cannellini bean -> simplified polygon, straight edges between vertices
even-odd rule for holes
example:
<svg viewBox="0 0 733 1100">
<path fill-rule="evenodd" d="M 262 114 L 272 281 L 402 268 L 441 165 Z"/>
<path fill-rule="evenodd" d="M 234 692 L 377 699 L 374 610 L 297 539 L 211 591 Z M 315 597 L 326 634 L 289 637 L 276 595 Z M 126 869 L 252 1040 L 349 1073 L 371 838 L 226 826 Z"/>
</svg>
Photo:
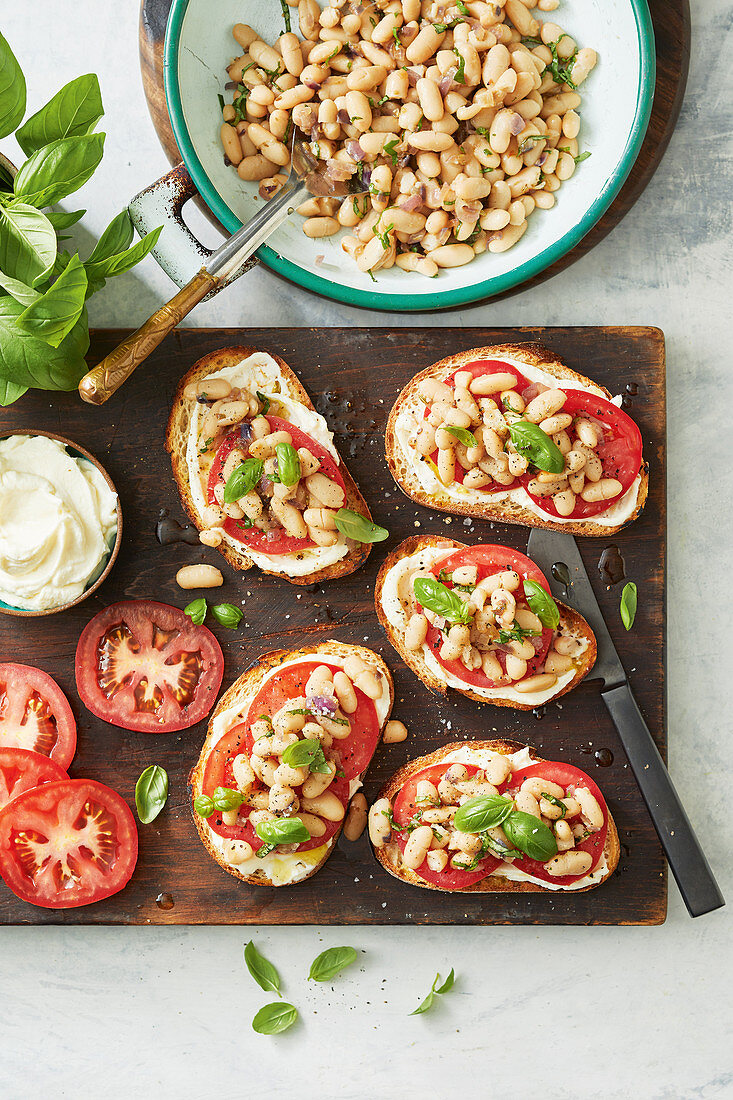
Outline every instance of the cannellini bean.
<svg viewBox="0 0 733 1100">
<path fill-rule="evenodd" d="M 184 590 L 218 587 L 224 584 L 224 579 L 220 570 L 213 566 L 205 564 L 183 566 L 176 574 L 176 583 Z"/>
<path fill-rule="evenodd" d="M 557 681 L 557 675 L 546 673 L 528 677 L 513 685 L 516 690 L 521 693 L 530 693 L 539 692 L 547 690 L 555 685 Z"/>
<path fill-rule="evenodd" d="M 403 861 L 408 868 L 415 870 L 421 866 L 427 855 L 433 838 L 432 829 L 428 826 L 419 826 L 410 835 L 406 843 L 403 855 Z"/>
<path fill-rule="evenodd" d="M 405 634 L 404 644 L 406 649 L 410 652 L 415 652 L 421 650 L 426 638 L 428 627 L 428 621 L 424 616 L 418 613 L 414 613 L 408 622 Z"/>
<path fill-rule="evenodd" d="M 307 812 L 313 813 L 329 821 L 341 821 L 345 815 L 344 806 L 334 792 L 326 791 L 315 798 L 303 797 L 301 801 L 301 808 Z"/>
<path fill-rule="evenodd" d="M 327 508 L 339 509 L 345 504 L 345 494 L 339 485 L 321 473 L 313 473 L 305 478 L 305 484 L 308 491 Z"/>
<path fill-rule="evenodd" d="M 224 842 L 222 850 L 222 854 L 225 860 L 232 865 L 237 866 L 252 858 L 254 852 L 252 846 L 244 840 L 229 839 Z"/>
<path fill-rule="evenodd" d="M 358 703 L 356 694 L 351 681 L 344 671 L 339 671 L 334 673 L 333 684 L 340 706 L 345 714 L 352 714 L 356 711 Z"/>
<path fill-rule="evenodd" d="M 387 798 L 380 798 L 371 805 L 368 815 L 369 838 L 374 847 L 378 849 L 383 847 L 390 839 L 392 830 L 389 821 L 389 817 L 391 810 L 391 804 Z"/>
<path fill-rule="evenodd" d="M 351 801 L 344 823 L 343 830 L 346 839 L 350 841 L 355 841 L 362 835 L 367 824 L 367 802 L 363 793 L 359 792 L 354 795 Z"/>
<path fill-rule="evenodd" d="M 323 836 L 326 831 L 326 826 L 323 820 L 316 816 L 308 813 L 298 812 L 299 813 L 292 815 L 304 824 L 312 838 L 317 838 Z"/>
<path fill-rule="evenodd" d="M 381 697 L 383 690 L 381 679 L 373 670 L 367 668 L 358 674 L 354 681 L 354 685 L 371 699 L 377 699 Z"/>
<path fill-rule="evenodd" d="M 575 800 L 579 803 L 581 816 L 591 829 L 597 831 L 602 828 L 604 820 L 604 814 L 598 802 L 591 792 L 587 788 L 581 787 L 575 789 Z"/>
<path fill-rule="evenodd" d="M 583 500 L 590 502 L 594 502 L 611 499 L 619 495 L 622 491 L 623 487 L 621 482 L 616 479 L 610 478 L 602 478 L 596 482 L 588 485 L 580 493 Z"/>
<path fill-rule="evenodd" d="M 521 786 L 520 790 L 530 794 L 538 801 L 543 794 L 548 794 L 558 799 L 562 799 L 565 795 L 565 790 L 559 784 L 541 777 L 535 776 L 524 780 Z"/>
<path fill-rule="evenodd" d="M 570 875 L 584 875 L 590 870 L 593 864 L 592 854 L 583 850 L 572 849 L 560 853 L 544 864 L 545 870 L 554 877 L 560 877 Z"/>
<path fill-rule="evenodd" d="M 384 743 L 388 744 L 401 742 L 407 739 L 408 733 L 407 727 L 400 720 L 391 720 L 386 723 L 382 739 Z"/>
<path fill-rule="evenodd" d="M 305 799 L 315 799 L 322 795 L 332 783 L 335 776 L 336 766 L 333 762 L 329 761 L 328 764 L 329 771 L 327 773 L 313 772 L 302 782 L 302 794 Z"/>
</svg>

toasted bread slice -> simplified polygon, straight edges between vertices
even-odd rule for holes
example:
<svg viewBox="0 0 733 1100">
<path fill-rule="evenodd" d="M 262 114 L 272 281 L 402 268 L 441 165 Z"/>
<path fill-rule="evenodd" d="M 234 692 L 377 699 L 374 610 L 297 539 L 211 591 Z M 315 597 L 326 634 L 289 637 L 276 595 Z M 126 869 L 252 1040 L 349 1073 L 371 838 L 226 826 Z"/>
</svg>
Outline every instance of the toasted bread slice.
<svg viewBox="0 0 733 1100">
<path fill-rule="evenodd" d="M 419 481 L 409 455 L 405 451 L 396 432 L 396 424 L 401 412 L 414 406 L 417 398 L 417 388 L 422 380 L 429 377 L 443 381 L 463 365 L 478 359 L 508 357 L 544 371 L 557 379 L 577 382 L 592 392 L 609 400 L 613 397 L 608 390 L 569 368 L 550 350 L 537 343 L 501 344 L 472 349 L 445 358 L 415 375 L 400 393 L 390 413 L 386 430 L 386 455 L 391 474 L 401 490 L 417 503 L 436 510 L 492 521 L 558 530 L 575 535 L 608 537 L 637 518 L 644 506 L 648 495 L 648 465 L 643 461 L 640 471 L 641 478 L 633 514 L 616 525 L 602 525 L 594 518 L 561 522 L 538 514 L 518 501 L 505 499 L 495 500 L 491 494 L 485 494 L 485 502 L 461 502 L 439 492 L 428 492 Z"/>
<path fill-rule="evenodd" d="M 531 881 L 515 881 L 493 874 L 459 891 L 445 889 L 424 880 L 413 870 L 404 864 L 401 850 L 393 839 L 381 848 L 372 847 L 376 857 L 385 869 L 396 878 L 415 886 L 445 892 L 459 893 L 480 892 L 534 892 L 538 893 L 549 892 L 550 888 Z M 458 749 L 485 750 L 510 755 L 526 747 L 522 743 L 508 740 L 496 740 L 453 742 L 429 754 L 412 761 L 402 767 L 380 791 L 378 797 L 393 800 L 404 783 L 422 769 L 441 762 Z M 551 892 L 568 893 L 585 892 L 595 888 L 607 880 L 617 867 L 620 855 L 620 845 L 616 825 L 609 811 L 608 830 L 603 854 L 605 858 L 606 868 L 597 881 L 573 890 L 563 889 Z M 528 747 L 531 760 L 538 763 L 543 760 L 532 747 Z"/>
<path fill-rule="evenodd" d="M 170 453 L 173 472 L 183 506 L 197 528 L 201 530 L 205 525 L 193 499 L 186 455 L 193 402 L 184 398 L 183 391 L 187 384 L 234 366 L 261 349 L 243 346 L 232 346 L 208 354 L 196 362 L 180 381 L 169 417 L 165 439 L 166 450 Z M 308 573 L 296 576 L 260 565 L 263 572 L 280 577 L 296 585 L 303 585 L 335 579 L 352 573 L 365 562 L 371 550 L 371 544 L 355 543 L 347 539 L 348 552 L 336 562 Z M 280 368 L 285 389 L 283 394 L 311 411 L 316 412 L 308 394 L 296 376 L 283 359 L 268 352 Z M 345 507 L 359 513 L 371 520 L 369 508 L 342 460 L 338 466 L 346 487 Z M 240 549 L 223 540 L 218 548 L 232 567 L 238 570 L 249 570 L 255 564 L 243 544 Z"/>
<path fill-rule="evenodd" d="M 375 585 L 375 605 L 378 618 L 392 645 L 404 661 L 425 685 L 433 691 L 446 695 L 449 689 L 449 685 L 426 662 L 424 649 L 414 652 L 406 650 L 404 642 L 404 630 L 390 621 L 384 607 L 382 597 L 386 578 L 391 569 L 403 559 L 418 554 L 422 549 L 434 547 L 451 551 L 466 548 L 468 544 L 440 536 L 410 536 L 388 555 L 381 567 Z M 590 671 L 595 663 L 597 648 L 595 636 L 586 620 L 574 609 L 556 600 L 560 613 L 559 632 L 584 640 L 586 646 L 578 661 L 573 678 L 543 702 L 557 699 L 574 689 Z M 454 690 L 478 702 L 528 711 L 534 709 L 539 702 L 528 697 L 528 702 L 521 702 L 508 698 L 487 698 L 479 694 L 467 684 L 464 689 L 450 685 L 450 690 Z"/>
<path fill-rule="evenodd" d="M 192 801 L 202 793 L 205 768 L 215 740 L 217 717 L 229 711 L 236 711 L 227 729 L 245 716 L 250 705 L 265 680 L 272 671 L 285 664 L 299 660 L 318 659 L 328 660 L 329 656 L 344 659 L 355 654 L 382 676 L 383 691 L 389 691 L 380 724 L 380 733 L 389 719 L 394 700 L 394 686 L 388 667 L 378 655 L 365 647 L 329 640 L 316 645 L 307 645 L 295 650 L 278 650 L 262 655 L 253 666 L 240 676 L 222 696 L 210 718 L 206 737 L 198 760 L 189 774 L 189 788 Z M 225 871 L 252 885 L 286 885 L 290 883 L 274 881 L 259 867 L 251 873 L 244 873 L 225 859 L 221 849 L 216 842 L 218 838 L 205 819 L 192 810 L 195 824 L 203 844 L 210 855 Z M 343 824 L 343 820 L 332 838 L 319 848 L 317 860 L 296 882 L 301 882 L 315 874 L 326 861 L 336 844 Z M 298 859 L 296 854 L 292 856 L 275 856 L 279 860 Z M 236 714 L 241 714 L 242 718 L 237 720 Z M 358 778 L 361 786 L 362 772 Z"/>
</svg>

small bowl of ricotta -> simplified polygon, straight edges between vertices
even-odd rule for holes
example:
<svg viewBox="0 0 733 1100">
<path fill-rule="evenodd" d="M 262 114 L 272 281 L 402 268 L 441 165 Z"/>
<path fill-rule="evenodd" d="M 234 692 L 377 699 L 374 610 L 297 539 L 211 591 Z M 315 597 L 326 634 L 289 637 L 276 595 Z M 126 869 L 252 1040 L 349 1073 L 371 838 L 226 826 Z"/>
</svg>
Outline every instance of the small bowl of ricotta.
<svg viewBox="0 0 733 1100">
<path fill-rule="evenodd" d="M 76 443 L 52 432 L 10 432 L 0 437 L 0 613 L 22 616 L 41 616 L 67 610 L 91 595 L 105 581 L 118 555 L 122 534 L 122 514 L 118 495 L 109 474 L 91 454 Z"/>
</svg>

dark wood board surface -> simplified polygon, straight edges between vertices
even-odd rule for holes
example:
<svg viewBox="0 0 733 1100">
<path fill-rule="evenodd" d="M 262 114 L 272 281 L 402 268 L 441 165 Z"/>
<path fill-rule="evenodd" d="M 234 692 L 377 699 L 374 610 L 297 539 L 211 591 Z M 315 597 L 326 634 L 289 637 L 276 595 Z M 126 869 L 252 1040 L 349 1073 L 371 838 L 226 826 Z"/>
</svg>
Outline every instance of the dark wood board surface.
<svg viewBox="0 0 733 1100">
<path fill-rule="evenodd" d="M 599 682 L 588 682 L 538 715 L 476 704 L 464 698 L 437 699 L 402 665 L 378 626 L 372 603 L 375 575 L 386 553 L 408 534 L 435 532 L 474 542 L 500 542 L 525 550 L 527 529 L 446 519 L 407 500 L 392 483 L 383 454 L 383 432 L 390 406 L 405 382 L 418 370 L 454 351 L 506 341 L 541 340 L 575 369 L 628 396 L 628 410 L 639 422 L 651 471 L 649 500 L 641 518 L 616 537 L 581 541 L 585 562 L 639 703 L 661 750 L 665 751 L 664 635 L 665 509 L 665 400 L 663 335 L 653 328 L 433 329 L 337 329 L 179 330 L 166 340 L 115 397 L 99 409 L 83 404 L 75 394 L 30 393 L 0 415 L 0 430 L 55 430 L 84 445 L 106 466 L 120 492 L 125 528 L 119 559 L 104 586 L 78 608 L 50 617 L 26 620 L 0 615 L 0 659 L 38 665 L 55 677 L 69 697 L 78 722 L 80 744 L 70 772 L 115 786 L 133 806 L 135 781 L 146 766 L 158 762 L 170 772 L 171 788 L 167 807 L 153 824 L 140 827 L 140 860 L 130 885 L 117 896 L 87 908 L 51 912 L 24 904 L 0 886 L 0 923 L 125 924 L 449 923 L 650 924 L 663 922 L 666 911 L 666 866 L 652 826 L 599 693 Z M 226 577 L 221 599 L 244 603 L 245 616 L 238 632 L 213 626 L 226 654 L 225 688 L 263 651 L 331 637 L 366 644 L 382 654 L 395 675 L 395 716 L 405 721 L 411 734 L 406 743 L 379 747 L 365 784 L 368 799 L 402 763 L 452 740 L 506 735 L 534 745 L 543 757 L 570 761 L 589 771 L 602 788 L 618 824 L 623 851 L 619 870 L 606 885 L 585 894 L 445 894 L 408 886 L 389 877 L 373 859 L 365 836 L 354 845 L 343 840 L 319 874 L 294 888 L 249 888 L 224 872 L 205 854 L 190 816 L 185 779 L 203 741 L 204 725 L 164 736 L 118 730 L 91 716 L 76 697 L 73 668 L 76 642 L 85 623 L 105 605 L 123 598 L 156 598 L 184 607 L 190 598 L 174 584 L 179 566 L 205 560 L 219 565 Z M 185 523 L 163 444 L 164 427 L 177 380 L 203 353 L 234 344 L 245 344 L 280 354 L 299 375 L 336 435 L 336 442 L 379 522 L 391 529 L 390 541 L 376 546 L 363 570 L 315 591 L 304 591 L 256 571 L 236 575 L 216 551 L 182 543 L 162 546 L 155 537 L 161 509 Z M 598 570 L 599 557 L 609 543 L 620 547 L 628 578 L 639 584 L 639 610 L 633 631 L 625 633 L 618 614 L 621 583 L 608 589 Z M 90 362 L 96 362 L 116 346 L 122 331 L 93 332 Z M 610 749 L 612 765 L 600 767 L 594 753 Z"/>
<path fill-rule="evenodd" d="M 537 276 L 497 296 L 493 300 L 510 296 L 542 282 L 563 270 L 591 250 L 622 220 L 643 192 L 660 164 L 676 125 L 685 92 L 690 58 L 691 24 L 689 0 L 648 0 L 655 34 L 656 66 L 655 94 L 648 130 L 637 160 L 617 197 L 603 216 L 574 249 Z M 172 0 L 141 0 L 139 40 L 142 81 L 153 124 L 170 163 L 178 164 L 182 159 L 176 145 L 167 109 L 163 85 L 163 46 L 166 26 Z M 217 225 L 204 202 L 198 204 Z"/>
</svg>

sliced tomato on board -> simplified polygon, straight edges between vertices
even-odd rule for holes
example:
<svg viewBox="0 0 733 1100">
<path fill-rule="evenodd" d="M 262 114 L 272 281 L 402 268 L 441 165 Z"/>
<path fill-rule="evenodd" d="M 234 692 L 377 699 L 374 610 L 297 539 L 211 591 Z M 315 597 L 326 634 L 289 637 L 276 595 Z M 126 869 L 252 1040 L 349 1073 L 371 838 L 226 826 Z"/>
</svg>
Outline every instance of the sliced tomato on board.
<svg viewBox="0 0 733 1100">
<path fill-rule="evenodd" d="M 34 667 L 20 664 L 0 664 L 0 747 L 27 749 L 48 757 L 64 769 L 71 763 L 76 749 L 76 723 L 67 699 L 61 689 L 47 673 Z"/>
<path fill-rule="evenodd" d="M 0 809 L 13 799 L 26 791 L 49 782 L 64 780 L 69 778 L 65 770 L 48 757 L 32 751 L 18 748 L 0 747 Z"/>
<path fill-rule="evenodd" d="M 86 707 L 106 722 L 126 729 L 163 733 L 190 727 L 205 717 L 214 704 L 223 676 L 224 662 L 221 649 L 215 637 L 206 627 L 194 625 L 181 609 L 154 601 L 136 600 L 110 605 L 92 619 L 82 633 L 77 646 L 75 667 L 78 692 Z"/>
<path fill-rule="evenodd" d="M 527 579 L 536 581 L 549 593 L 549 585 L 543 573 L 526 555 L 506 547 L 487 544 L 462 549 L 433 565 L 432 572 L 437 578 L 442 571 L 449 573 L 463 565 L 477 565 L 477 581 L 495 573 L 506 570 L 515 570 L 522 580 Z M 440 665 L 456 678 L 472 686 L 489 688 L 499 686 L 485 675 L 482 669 L 470 670 L 459 660 L 448 661 L 439 656 L 442 639 L 440 630 L 429 624 L 426 641 Z M 535 647 L 536 656 L 527 662 L 526 676 L 532 676 L 544 660 L 553 638 L 553 630 L 544 628 L 540 637 L 530 639 Z M 521 586 L 515 594 L 518 607 L 527 606 Z M 505 654 L 497 649 L 495 653 L 503 668 L 505 663 Z M 452 587 L 449 581 L 446 587 Z"/>
<path fill-rule="evenodd" d="M 268 534 L 255 527 L 245 527 L 243 521 L 227 519 L 224 524 L 224 530 L 233 538 L 250 548 L 271 555 L 290 553 L 315 547 L 316 543 L 309 539 L 300 539 L 281 533 L 275 538 L 268 538 Z M 268 414 L 267 418 L 271 432 L 282 431 L 289 432 L 295 449 L 306 448 L 320 461 L 320 471 L 345 490 L 345 483 L 333 456 L 320 444 L 287 420 Z M 216 503 L 214 488 L 221 479 L 221 471 L 227 457 L 235 446 L 244 446 L 248 451 L 248 441 L 244 439 L 239 428 L 235 428 L 225 438 L 219 447 L 210 470 L 207 489 L 209 504 Z"/>
<path fill-rule="evenodd" d="M 118 793 L 95 781 L 65 779 L 28 790 L 0 810 L 0 872 L 7 886 L 22 900 L 46 908 L 71 908 L 96 902 L 121 890 L 129 881 L 137 862 L 138 836 L 132 812 Z"/>
<path fill-rule="evenodd" d="M 530 766 L 514 773 L 509 782 L 506 793 L 512 795 L 516 794 L 524 780 L 528 778 L 539 777 L 555 783 L 564 788 L 570 798 L 577 787 L 586 787 L 596 799 L 604 814 L 604 824 L 598 832 L 591 834 L 582 841 L 576 841 L 575 850 L 589 852 L 593 858 L 592 871 L 600 860 L 604 849 L 607 835 L 609 814 L 605 800 L 599 788 L 587 774 L 574 766 L 561 762 L 545 761 Z M 542 880 L 559 885 L 569 885 L 586 876 L 590 871 L 580 875 L 556 877 L 547 873 L 544 863 L 525 857 L 514 860 L 514 865 L 526 873 Z"/>
<path fill-rule="evenodd" d="M 415 873 L 431 884 L 450 890 L 458 890 L 473 885 L 492 873 L 502 861 L 489 853 L 480 861 L 475 870 L 465 871 L 451 868 L 449 863 L 443 871 L 432 871 L 427 864 L 427 858 Z M 418 783 L 423 780 L 431 781 L 436 787 L 450 764 L 444 763 L 429 766 L 412 775 L 403 785 L 394 800 L 392 816 L 395 823 L 402 826 L 406 825 L 420 809 L 426 808 L 416 801 Z M 406 831 L 396 833 L 396 841 L 403 853 L 410 834 Z M 480 770 L 477 765 L 466 765 L 470 777 Z"/>
</svg>

